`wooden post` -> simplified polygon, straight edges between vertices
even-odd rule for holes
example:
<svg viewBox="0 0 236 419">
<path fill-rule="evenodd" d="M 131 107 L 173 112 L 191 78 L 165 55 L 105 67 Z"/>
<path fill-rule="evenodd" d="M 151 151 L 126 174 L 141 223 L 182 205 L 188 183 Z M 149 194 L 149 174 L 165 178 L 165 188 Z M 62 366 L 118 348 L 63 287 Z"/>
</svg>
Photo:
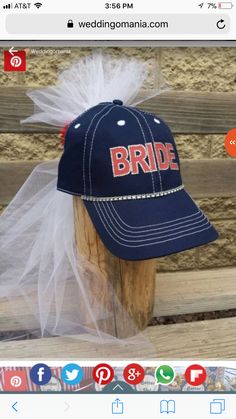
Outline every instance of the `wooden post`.
<svg viewBox="0 0 236 419">
<path fill-rule="evenodd" d="M 84 205 L 82 200 L 78 197 L 74 197 L 74 218 L 76 242 L 77 249 L 83 264 L 83 274 L 88 285 L 89 283 L 89 291 L 95 305 L 100 304 L 109 314 L 106 318 L 99 321 L 99 328 L 103 331 L 119 338 L 124 338 L 135 335 L 140 331 L 147 327 L 152 315 L 154 305 L 156 260 L 155 259 L 142 261 L 127 261 L 119 258 L 111 254 L 100 239 L 95 229 Z"/>
</svg>

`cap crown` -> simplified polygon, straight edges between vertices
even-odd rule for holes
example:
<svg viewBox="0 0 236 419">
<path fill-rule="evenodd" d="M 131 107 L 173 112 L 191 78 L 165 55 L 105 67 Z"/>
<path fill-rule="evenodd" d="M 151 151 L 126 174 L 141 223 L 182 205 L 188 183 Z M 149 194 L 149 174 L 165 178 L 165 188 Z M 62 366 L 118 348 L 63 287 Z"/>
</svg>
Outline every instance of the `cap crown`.
<svg viewBox="0 0 236 419">
<path fill-rule="evenodd" d="M 58 184 L 58 189 L 69 193 L 86 197 L 106 197 L 123 196 L 158 193 L 176 188 L 182 184 L 180 172 L 180 165 L 177 151 L 172 133 L 164 121 L 159 118 L 135 108 L 120 105 L 118 100 L 111 103 L 101 103 L 85 112 L 70 124 L 66 134 L 64 151 L 59 165 Z"/>
</svg>

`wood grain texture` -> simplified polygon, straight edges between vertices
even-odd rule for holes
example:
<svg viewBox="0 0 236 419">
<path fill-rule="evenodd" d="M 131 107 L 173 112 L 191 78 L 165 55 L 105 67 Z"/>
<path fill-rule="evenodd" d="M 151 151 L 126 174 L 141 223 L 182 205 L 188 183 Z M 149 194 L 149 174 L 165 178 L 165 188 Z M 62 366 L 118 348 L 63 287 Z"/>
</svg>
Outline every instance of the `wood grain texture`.
<svg viewBox="0 0 236 419">
<path fill-rule="evenodd" d="M 13 87 L 1 87 L 0 92 L 0 132 L 19 133 L 54 133 L 59 131 L 58 128 L 49 126 L 44 124 L 32 124 L 34 125 L 26 124 L 21 124 L 21 120 L 22 120 L 34 113 L 34 105 L 32 101 L 26 96 L 26 91 L 32 90 L 29 88 L 15 86 Z"/>
<path fill-rule="evenodd" d="M 236 308 L 236 268 L 225 268 L 223 269 L 203 270 L 199 271 L 168 273 L 157 273 L 156 278 L 154 316 L 165 316 L 212 311 L 234 309 Z M 7 300 L 0 300 L 0 331 L 4 331 L 15 330 L 13 331 L 23 330 L 26 323 L 31 330 L 40 327 L 35 319 L 31 316 L 23 299 L 16 299 L 11 303 L 15 307 L 14 314 Z"/>
<path fill-rule="evenodd" d="M 230 129 L 235 127 L 236 117 L 236 93 L 183 91 L 171 91 L 162 94 L 141 104 L 140 109 L 153 113 L 163 118 L 170 126 L 174 133 L 197 133 L 201 134 L 206 133 L 225 133 Z M 0 92 L 0 132 L 20 132 L 49 133 L 58 132 L 58 128 L 48 126 L 43 124 L 23 125 L 19 121 L 33 114 L 33 105 L 30 99 L 26 96 L 26 92 L 32 88 L 18 87 L 13 87 L 1 87 Z"/>
<path fill-rule="evenodd" d="M 181 167 L 181 172 L 184 184 L 189 192 L 196 198 L 202 198 L 225 197 L 236 196 L 236 159 L 197 159 L 195 160 L 182 160 Z"/>
<path fill-rule="evenodd" d="M 225 268 L 223 269 L 217 269 L 193 271 L 189 272 L 158 273 L 156 280 L 156 291 L 154 312 L 156 316 L 167 316 L 184 314 L 205 312 L 234 309 L 236 308 L 236 268 Z"/>
<path fill-rule="evenodd" d="M 10 163 L 0 162 L 0 204 L 4 205 L 8 204 L 18 191 L 32 171 L 39 162 L 37 161 L 18 161 Z"/>
<path fill-rule="evenodd" d="M 116 345 L 112 344 L 100 345 L 76 339 L 66 338 L 47 338 L 43 339 L 8 342 L 0 342 L 0 359 L 53 359 L 97 359 L 101 358 L 106 359 L 163 359 L 167 360 L 172 359 L 192 359 L 205 360 L 203 359 L 215 360 L 230 359 L 235 360 L 236 331 L 236 318 L 223 319 L 154 327 L 147 328 L 142 334 L 143 338 L 138 344 Z"/>
<path fill-rule="evenodd" d="M 155 282 L 156 264 L 155 260 L 135 261 L 125 261 L 111 254 L 100 239 L 82 201 L 79 197 L 74 197 L 74 222 L 75 228 L 76 244 L 83 268 L 81 274 L 85 279 L 87 297 L 92 308 L 98 306 L 102 308 L 103 317 L 107 313 L 105 319 L 99 321 L 99 329 L 116 337 L 123 338 L 134 335 L 147 326 L 152 316 L 154 303 L 155 291 L 154 292 Z M 88 319 L 87 327 L 94 328 L 93 324 L 89 324 L 90 319 Z"/>
<path fill-rule="evenodd" d="M 181 167 L 182 178 L 186 188 L 191 195 L 195 198 L 227 197 L 236 196 L 236 159 L 202 159 L 198 160 L 182 160 Z M 24 182 L 33 169 L 39 162 L 33 161 L 17 161 L 8 163 L 0 162 L 0 204 L 4 205 L 8 204 Z"/>
</svg>

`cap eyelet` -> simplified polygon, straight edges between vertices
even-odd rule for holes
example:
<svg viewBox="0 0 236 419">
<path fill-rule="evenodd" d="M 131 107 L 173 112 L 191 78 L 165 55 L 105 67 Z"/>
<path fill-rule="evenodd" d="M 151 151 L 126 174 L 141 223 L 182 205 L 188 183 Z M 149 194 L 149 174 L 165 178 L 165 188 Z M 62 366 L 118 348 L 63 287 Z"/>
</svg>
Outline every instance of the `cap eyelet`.
<svg viewBox="0 0 236 419">
<path fill-rule="evenodd" d="M 120 126 L 124 126 L 126 123 L 126 121 L 124 120 L 119 120 L 118 122 L 117 120 L 117 125 Z"/>
</svg>

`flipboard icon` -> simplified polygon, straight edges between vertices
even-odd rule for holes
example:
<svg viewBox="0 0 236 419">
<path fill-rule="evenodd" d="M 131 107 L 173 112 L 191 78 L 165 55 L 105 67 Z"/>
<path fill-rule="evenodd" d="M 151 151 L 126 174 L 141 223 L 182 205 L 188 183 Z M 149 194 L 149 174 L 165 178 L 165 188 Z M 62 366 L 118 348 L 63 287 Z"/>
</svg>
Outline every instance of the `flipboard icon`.
<svg viewBox="0 0 236 419">
<path fill-rule="evenodd" d="M 25 72 L 26 70 L 26 51 L 22 50 L 21 51 L 13 50 L 13 48 L 12 48 L 8 51 L 4 51 L 4 71 L 7 72 Z"/>
</svg>

